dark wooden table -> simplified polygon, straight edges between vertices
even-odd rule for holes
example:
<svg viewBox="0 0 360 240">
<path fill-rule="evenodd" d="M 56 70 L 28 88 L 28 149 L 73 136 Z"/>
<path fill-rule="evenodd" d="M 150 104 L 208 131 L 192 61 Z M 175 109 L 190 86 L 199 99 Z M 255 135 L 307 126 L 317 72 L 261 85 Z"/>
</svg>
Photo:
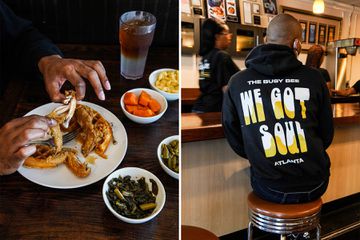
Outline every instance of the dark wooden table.
<svg viewBox="0 0 360 240">
<path fill-rule="evenodd" d="M 102 198 L 102 186 L 105 179 L 85 187 L 66 190 L 48 188 L 36 184 L 26 179 L 18 173 L 6 176 L 0 176 L 0 239 L 178 239 L 179 223 L 178 219 L 179 197 L 178 181 L 165 173 L 158 162 L 156 151 L 158 145 L 162 139 L 179 133 L 178 126 L 178 101 L 169 102 L 168 109 L 161 119 L 154 123 L 147 125 L 137 124 L 127 119 L 120 108 L 119 101 L 122 94 L 129 89 L 140 87 L 150 87 L 147 78 L 152 71 L 164 67 L 178 68 L 178 50 L 174 48 L 151 48 L 149 54 L 143 80 L 130 81 L 119 76 L 119 47 L 111 46 L 59 45 L 66 57 L 88 59 L 100 59 L 105 67 L 112 86 L 112 90 L 106 93 L 106 101 L 98 100 L 89 84 L 85 100 L 104 107 L 116 115 L 124 125 L 128 135 L 128 149 L 123 161 L 118 168 L 129 167 L 138 167 L 146 169 L 156 175 L 164 185 L 166 193 L 166 202 L 164 207 L 157 217 L 149 222 L 142 224 L 127 224 L 115 218 L 105 205 Z M 50 101 L 42 82 L 26 81 L 14 75 L 1 103 L 0 102 L 1 124 L 13 118 L 22 116 L 29 111 Z"/>
</svg>

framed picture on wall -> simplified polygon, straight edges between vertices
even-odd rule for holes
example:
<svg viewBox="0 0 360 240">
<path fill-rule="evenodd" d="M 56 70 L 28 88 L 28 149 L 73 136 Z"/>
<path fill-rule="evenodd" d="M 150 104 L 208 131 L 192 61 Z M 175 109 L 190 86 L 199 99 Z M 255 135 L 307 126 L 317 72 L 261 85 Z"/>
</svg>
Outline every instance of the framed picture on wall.
<svg viewBox="0 0 360 240">
<path fill-rule="evenodd" d="M 318 44 L 325 45 L 326 43 L 326 25 L 324 24 L 319 24 L 318 39 Z"/>
<path fill-rule="evenodd" d="M 201 0 L 192 0 L 192 5 L 195 6 L 201 6 L 202 4 L 201 5 Z"/>
<path fill-rule="evenodd" d="M 237 10 L 238 9 L 237 5 L 237 1 L 235 0 L 226 0 L 226 20 L 232 22 L 239 22 L 239 14 Z"/>
<path fill-rule="evenodd" d="M 329 41 L 334 41 L 339 39 L 339 31 L 341 28 L 342 18 L 332 16 L 322 15 L 316 15 L 309 11 L 297 10 L 298 9 L 288 8 L 283 6 L 282 9 L 283 13 L 289 14 L 296 18 L 299 22 L 302 28 L 302 50 L 307 51 L 311 46 L 315 44 L 319 44 L 324 46 L 328 45 Z"/>
<path fill-rule="evenodd" d="M 277 15 L 278 14 L 276 0 L 263 0 L 264 10 L 264 11 L 266 14 L 270 14 Z"/>
<path fill-rule="evenodd" d="M 312 43 L 315 44 L 316 42 L 316 32 L 317 24 L 314 22 L 310 22 L 309 25 L 309 30 L 308 43 Z"/>
<path fill-rule="evenodd" d="M 327 40 L 329 40 L 326 42 L 331 42 L 335 41 L 335 30 L 336 30 L 335 26 L 328 25 L 328 36 Z"/>
<path fill-rule="evenodd" d="M 253 22 L 252 18 L 252 14 L 251 3 L 249 2 L 243 2 L 243 11 L 244 19 L 244 23 L 248 24 L 252 24 Z"/>
<path fill-rule="evenodd" d="M 203 1 L 199 0 L 191 0 L 192 6 L 193 14 L 196 15 L 204 16 L 204 12 L 205 12 L 203 4 L 204 4 Z"/>
<path fill-rule="evenodd" d="M 221 19 L 219 20 L 225 21 L 226 20 L 225 7 L 225 0 L 207 0 L 207 4 L 208 16 L 210 18 Z"/>
<path fill-rule="evenodd" d="M 307 28 L 308 22 L 304 20 L 299 20 L 299 22 L 302 28 L 302 43 L 306 42 L 307 38 Z"/>
<path fill-rule="evenodd" d="M 260 5 L 256 3 L 253 3 L 252 6 L 252 10 L 254 14 L 260 14 Z"/>
<path fill-rule="evenodd" d="M 190 1 L 188 0 L 181 0 L 181 12 L 187 14 L 191 14 L 191 10 Z"/>
</svg>

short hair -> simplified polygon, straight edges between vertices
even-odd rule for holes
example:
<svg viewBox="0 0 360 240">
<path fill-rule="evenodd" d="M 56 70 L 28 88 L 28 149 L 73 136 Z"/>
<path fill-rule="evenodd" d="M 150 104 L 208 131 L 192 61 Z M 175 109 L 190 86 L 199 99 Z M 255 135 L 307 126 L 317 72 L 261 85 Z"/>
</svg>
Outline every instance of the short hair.
<svg viewBox="0 0 360 240">
<path fill-rule="evenodd" d="M 296 19 L 292 16 L 288 14 L 279 14 L 271 20 L 268 26 L 267 33 L 267 39 L 268 43 L 272 43 L 277 44 L 286 45 L 291 47 L 292 41 L 297 38 L 301 40 L 302 30 L 301 26 L 297 19 Z"/>
<path fill-rule="evenodd" d="M 212 19 L 208 18 L 210 19 L 206 19 L 202 25 L 202 29 L 200 39 L 200 46 L 199 55 L 202 56 L 206 55 L 209 52 L 215 47 L 216 34 L 218 34 L 222 32 L 222 31 L 226 29 L 226 25 L 225 23 L 218 20 Z"/>
<path fill-rule="evenodd" d="M 311 67 L 318 68 L 320 67 L 322 58 L 325 53 L 324 49 L 319 45 L 313 45 L 308 51 L 308 53 L 305 65 Z"/>
</svg>

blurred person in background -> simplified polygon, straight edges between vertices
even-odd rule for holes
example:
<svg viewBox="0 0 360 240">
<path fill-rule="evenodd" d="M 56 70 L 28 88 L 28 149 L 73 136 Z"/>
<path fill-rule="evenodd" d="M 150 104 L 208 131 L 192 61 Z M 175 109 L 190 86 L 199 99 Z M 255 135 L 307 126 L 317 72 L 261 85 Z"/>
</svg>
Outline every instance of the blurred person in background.
<svg viewBox="0 0 360 240">
<path fill-rule="evenodd" d="M 330 88 L 330 82 L 331 82 L 329 74 L 327 70 L 323 68 L 320 67 L 323 62 L 325 54 L 325 52 L 323 48 L 319 45 L 313 45 L 308 51 L 308 53 L 305 65 L 319 70 L 322 76 L 325 81 L 328 88 L 329 90 Z"/>
<path fill-rule="evenodd" d="M 331 89 L 331 92 L 334 94 L 341 96 L 348 96 L 353 94 L 360 93 L 360 80 L 359 80 L 350 88 L 339 90 Z"/>
<path fill-rule="evenodd" d="M 201 94 L 193 106 L 192 112 L 202 113 L 205 112 L 220 112 L 222 107 L 223 94 L 226 90 L 228 81 L 232 75 L 239 71 L 239 69 L 225 50 L 231 43 L 232 35 L 229 31 L 229 27 L 223 22 L 213 19 L 206 19 L 202 26 L 201 37 L 199 54 L 202 58 L 199 67 L 199 83 Z"/>
</svg>

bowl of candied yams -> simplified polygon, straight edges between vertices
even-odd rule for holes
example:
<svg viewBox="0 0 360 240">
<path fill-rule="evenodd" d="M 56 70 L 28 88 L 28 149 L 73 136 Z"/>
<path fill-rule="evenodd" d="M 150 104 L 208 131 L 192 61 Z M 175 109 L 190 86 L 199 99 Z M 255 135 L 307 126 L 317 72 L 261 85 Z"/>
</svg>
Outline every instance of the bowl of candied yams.
<svg viewBox="0 0 360 240">
<path fill-rule="evenodd" d="M 147 124 L 152 123 L 160 119 L 167 109 L 168 105 L 166 100 L 164 96 L 157 92 L 153 90 L 145 88 L 137 88 L 128 91 L 123 94 L 121 98 L 120 103 L 122 110 L 127 117 L 131 120 L 137 123 L 143 124 Z"/>
</svg>

